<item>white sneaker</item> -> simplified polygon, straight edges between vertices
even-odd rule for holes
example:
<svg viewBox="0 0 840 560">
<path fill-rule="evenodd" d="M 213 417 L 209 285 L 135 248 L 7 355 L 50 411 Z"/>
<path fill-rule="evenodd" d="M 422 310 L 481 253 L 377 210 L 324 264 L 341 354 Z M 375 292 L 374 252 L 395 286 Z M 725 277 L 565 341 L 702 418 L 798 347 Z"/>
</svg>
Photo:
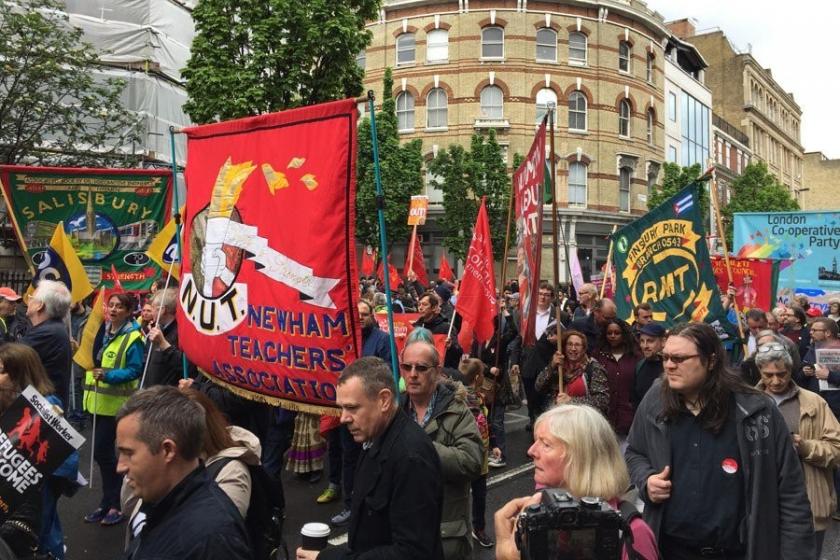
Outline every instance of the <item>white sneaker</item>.
<svg viewBox="0 0 840 560">
<path fill-rule="evenodd" d="M 494 468 L 500 468 L 506 466 L 506 462 L 501 458 L 493 457 L 488 458 L 488 463 L 489 467 Z"/>
</svg>

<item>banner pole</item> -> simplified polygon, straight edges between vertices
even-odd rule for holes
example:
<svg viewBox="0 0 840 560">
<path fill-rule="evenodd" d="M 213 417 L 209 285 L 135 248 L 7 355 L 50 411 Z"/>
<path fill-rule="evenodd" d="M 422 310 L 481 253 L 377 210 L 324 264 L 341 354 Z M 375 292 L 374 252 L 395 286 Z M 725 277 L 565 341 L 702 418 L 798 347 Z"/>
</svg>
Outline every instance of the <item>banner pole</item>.
<svg viewBox="0 0 840 560">
<path fill-rule="evenodd" d="M 613 236 L 617 229 L 617 225 L 614 224 L 610 236 L 610 241 L 608 249 L 608 255 L 602 280 L 602 282 L 599 294 L 599 299 L 603 299 L 605 291 L 607 276 L 610 272 L 612 267 L 612 256 L 614 245 Z M 615 287 L 612 288 L 615 290 Z"/>
<path fill-rule="evenodd" d="M 95 382 L 93 400 L 93 411 L 92 430 L 90 442 L 91 441 L 89 483 L 89 489 L 93 489 L 94 462 L 95 438 L 97 423 L 97 408 L 99 381 L 98 378 Z"/>
<path fill-rule="evenodd" d="M 508 208 L 507 225 L 506 225 L 504 249 L 501 265 L 499 288 L 499 296 L 504 308 L 504 288 L 506 280 L 508 254 L 509 248 L 511 224 L 514 207 L 514 193 L 512 183 Z M 500 308 L 498 316 L 498 324 L 496 336 L 495 367 L 499 368 L 502 329 L 503 313 Z"/>
<path fill-rule="evenodd" d="M 417 224 L 413 224 L 412 234 L 409 246 L 409 257 L 407 271 L 413 273 L 413 265 L 414 249 L 416 240 L 417 230 Z"/>
<path fill-rule="evenodd" d="M 559 265 L 558 242 L 558 214 L 556 182 L 556 165 L 555 142 L 555 107 L 551 105 L 548 110 L 550 145 L 550 169 L 551 175 L 550 182 L 552 193 L 552 244 L 553 266 L 553 286 L 554 290 L 559 289 Z M 560 340 L 558 336 L 558 348 L 559 350 Z M 558 323 L 559 321 L 559 312 L 558 314 Z"/>
<path fill-rule="evenodd" d="M 180 211 L 181 207 L 178 190 L 176 153 L 174 136 L 176 132 L 181 133 L 180 129 L 176 130 L 174 126 L 170 125 L 169 129 L 170 135 L 170 143 L 172 164 L 173 192 L 173 196 L 175 203 L 175 212 L 173 216 L 176 224 L 176 241 L 178 253 L 177 262 L 181 263 L 182 247 L 181 233 L 182 227 L 181 216 Z M 188 372 L 188 363 L 186 353 L 182 353 L 182 376 L 185 380 L 189 377 Z M 169 273 L 171 276 L 172 266 L 170 266 Z M 167 287 L 169 280 L 167 277 Z M 173 264 L 177 261 L 173 260 Z"/>
<path fill-rule="evenodd" d="M 151 357 L 155 343 L 151 341 L 147 354 L 139 388 L 144 388 L 145 380 Z M 163 291 L 169 288 L 173 268 L 176 261 L 174 260 L 170 263 Z M 160 322 L 160 318 L 163 310 L 163 305 L 159 305 L 155 321 L 155 326 L 159 326 Z"/>
<path fill-rule="evenodd" d="M 725 231 L 722 226 L 722 220 L 720 212 L 716 180 L 716 175 L 713 168 L 710 186 L 710 203 L 713 206 L 726 268 L 728 280 L 727 288 L 733 285 L 733 278 L 726 239 L 725 235 Z M 748 357 L 749 350 L 742 323 L 740 311 L 736 297 L 732 297 L 732 304 L 735 310 L 739 335 L 741 339 L 744 354 L 744 358 Z"/>
<path fill-rule="evenodd" d="M 383 264 L 383 279 L 385 287 L 391 356 L 391 364 L 396 386 L 399 387 L 399 370 L 397 364 L 397 355 L 393 317 L 393 307 L 391 294 L 389 265 L 384 215 L 385 199 L 381 179 L 375 109 L 375 98 L 373 90 L 369 90 L 367 96 L 371 125 L 371 134 L 376 194 L 376 205 L 378 217 L 381 260 Z M 400 398 L 398 389 L 394 399 Z"/>
</svg>

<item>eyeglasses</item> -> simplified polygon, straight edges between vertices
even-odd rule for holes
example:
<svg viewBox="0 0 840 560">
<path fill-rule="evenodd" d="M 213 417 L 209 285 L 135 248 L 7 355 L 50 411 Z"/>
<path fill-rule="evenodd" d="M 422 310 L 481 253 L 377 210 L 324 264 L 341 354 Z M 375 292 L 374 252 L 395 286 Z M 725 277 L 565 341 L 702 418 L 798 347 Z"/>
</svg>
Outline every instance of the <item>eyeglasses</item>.
<svg viewBox="0 0 840 560">
<path fill-rule="evenodd" d="M 661 355 L 663 363 L 670 361 L 677 365 L 681 364 L 689 359 L 699 357 L 699 354 L 687 355 L 682 356 L 678 355 L 666 354 L 664 353 Z"/>
<path fill-rule="evenodd" d="M 760 346 L 757 350 L 758 353 L 765 353 L 773 351 L 787 351 L 784 345 L 780 343 L 768 343 Z"/>
<path fill-rule="evenodd" d="M 430 370 L 438 366 L 436 365 L 418 364 L 400 363 L 399 367 L 404 373 L 409 373 L 414 370 L 421 374 L 425 374 Z"/>
<path fill-rule="evenodd" d="M 542 297 L 552 297 L 553 295 L 552 293 L 548 292 L 539 292 L 539 296 Z"/>
</svg>

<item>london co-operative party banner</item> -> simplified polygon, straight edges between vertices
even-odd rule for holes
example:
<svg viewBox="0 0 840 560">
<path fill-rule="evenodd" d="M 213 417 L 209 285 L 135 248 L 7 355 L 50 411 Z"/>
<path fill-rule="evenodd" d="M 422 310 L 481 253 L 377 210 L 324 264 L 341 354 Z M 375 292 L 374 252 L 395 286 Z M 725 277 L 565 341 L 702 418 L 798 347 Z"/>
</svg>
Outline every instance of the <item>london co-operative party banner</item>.
<svg viewBox="0 0 840 560">
<path fill-rule="evenodd" d="M 638 303 L 650 303 L 654 320 L 668 327 L 681 322 L 706 322 L 712 324 L 723 338 L 732 333 L 720 301 L 720 294 L 711 267 L 702 224 L 697 184 L 692 184 L 658 207 L 614 234 L 614 259 L 617 271 L 615 297 L 619 317 L 632 321 L 633 309 Z"/>
<path fill-rule="evenodd" d="M 188 155 L 186 178 L 188 184 L 178 318 L 180 342 L 188 356 L 211 379 L 248 398 L 313 412 L 324 412 L 335 405 L 337 375 L 358 356 L 361 342 L 355 298 L 358 292 L 355 265 L 355 203 L 356 104 L 349 100 L 187 129 Z"/>
<path fill-rule="evenodd" d="M 119 275 L 122 286 L 128 290 L 146 290 L 159 275 L 160 268 L 144 254 L 151 241 L 170 217 L 171 172 L 162 170 L 67 168 L 0 166 L 0 181 L 18 239 L 34 267 L 41 265 L 57 224 L 63 221 L 65 232 L 83 264 L 92 284 L 97 284 L 106 272 L 105 287 L 112 287 L 111 271 L 113 266 Z"/>
<path fill-rule="evenodd" d="M 739 256 L 781 259 L 788 261 L 781 263 L 776 301 L 788 302 L 793 295 L 799 293 L 807 295 L 810 303 L 826 311 L 830 299 L 840 297 L 840 210 L 820 212 L 736 213 L 734 217 L 734 250 Z"/>
</svg>

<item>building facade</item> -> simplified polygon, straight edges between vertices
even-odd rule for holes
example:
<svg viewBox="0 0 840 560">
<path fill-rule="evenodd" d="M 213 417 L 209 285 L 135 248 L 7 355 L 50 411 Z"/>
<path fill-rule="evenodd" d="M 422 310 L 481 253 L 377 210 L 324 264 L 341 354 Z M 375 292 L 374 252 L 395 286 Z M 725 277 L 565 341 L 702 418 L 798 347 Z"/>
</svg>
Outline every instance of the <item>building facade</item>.
<svg viewBox="0 0 840 560">
<path fill-rule="evenodd" d="M 607 259 L 608 236 L 614 225 L 623 225 L 646 211 L 646 193 L 658 176 L 664 153 L 664 42 L 668 34 L 661 16 L 638 1 L 604 2 L 501 0 L 385 0 L 379 19 L 368 24 L 374 40 L 359 61 L 365 68 L 365 86 L 380 96 L 385 68 L 392 67 L 400 135 L 406 140 L 420 138 L 428 161 L 451 144 L 469 146 L 471 136 L 494 128 L 510 167 L 514 154 L 527 154 L 538 124 L 548 107 L 556 105 L 555 155 L 557 160 L 556 195 L 563 240 L 578 251 L 585 279 L 596 273 Z M 436 265 L 440 250 L 440 237 L 435 229 L 435 219 L 441 217 L 441 194 L 431 181 L 427 187 L 431 202 L 430 219 L 423 231 L 427 259 Z M 551 234 L 545 236 L 542 277 L 551 278 Z M 551 231 L 550 207 L 545 207 L 545 232 Z M 561 250 L 561 282 L 567 279 Z"/>
<path fill-rule="evenodd" d="M 801 144 L 800 127 L 802 112 L 793 95 L 776 82 L 769 68 L 763 68 L 750 52 L 739 52 L 730 42 L 722 30 L 697 34 L 692 24 L 685 19 L 670 26 L 675 34 L 695 45 L 708 64 L 705 82 L 712 92 L 714 101 L 714 110 L 721 118 L 738 127 L 748 138 L 753 157 L 766 163 L 770 171 L 790 192 L 801 203 L 803 194 L 803 148 Z"/>
<path fill-rule="evenodd" d="M 840 199 L 838 195 L 840 191 L 840 159 L 829 159 L 821 152 L 808 152 L 804 153 L 803 174 L 806 187 L 804 188 L 800 203 L 803 210 L 836 210 L 840 212 Z"/>
</svg>

